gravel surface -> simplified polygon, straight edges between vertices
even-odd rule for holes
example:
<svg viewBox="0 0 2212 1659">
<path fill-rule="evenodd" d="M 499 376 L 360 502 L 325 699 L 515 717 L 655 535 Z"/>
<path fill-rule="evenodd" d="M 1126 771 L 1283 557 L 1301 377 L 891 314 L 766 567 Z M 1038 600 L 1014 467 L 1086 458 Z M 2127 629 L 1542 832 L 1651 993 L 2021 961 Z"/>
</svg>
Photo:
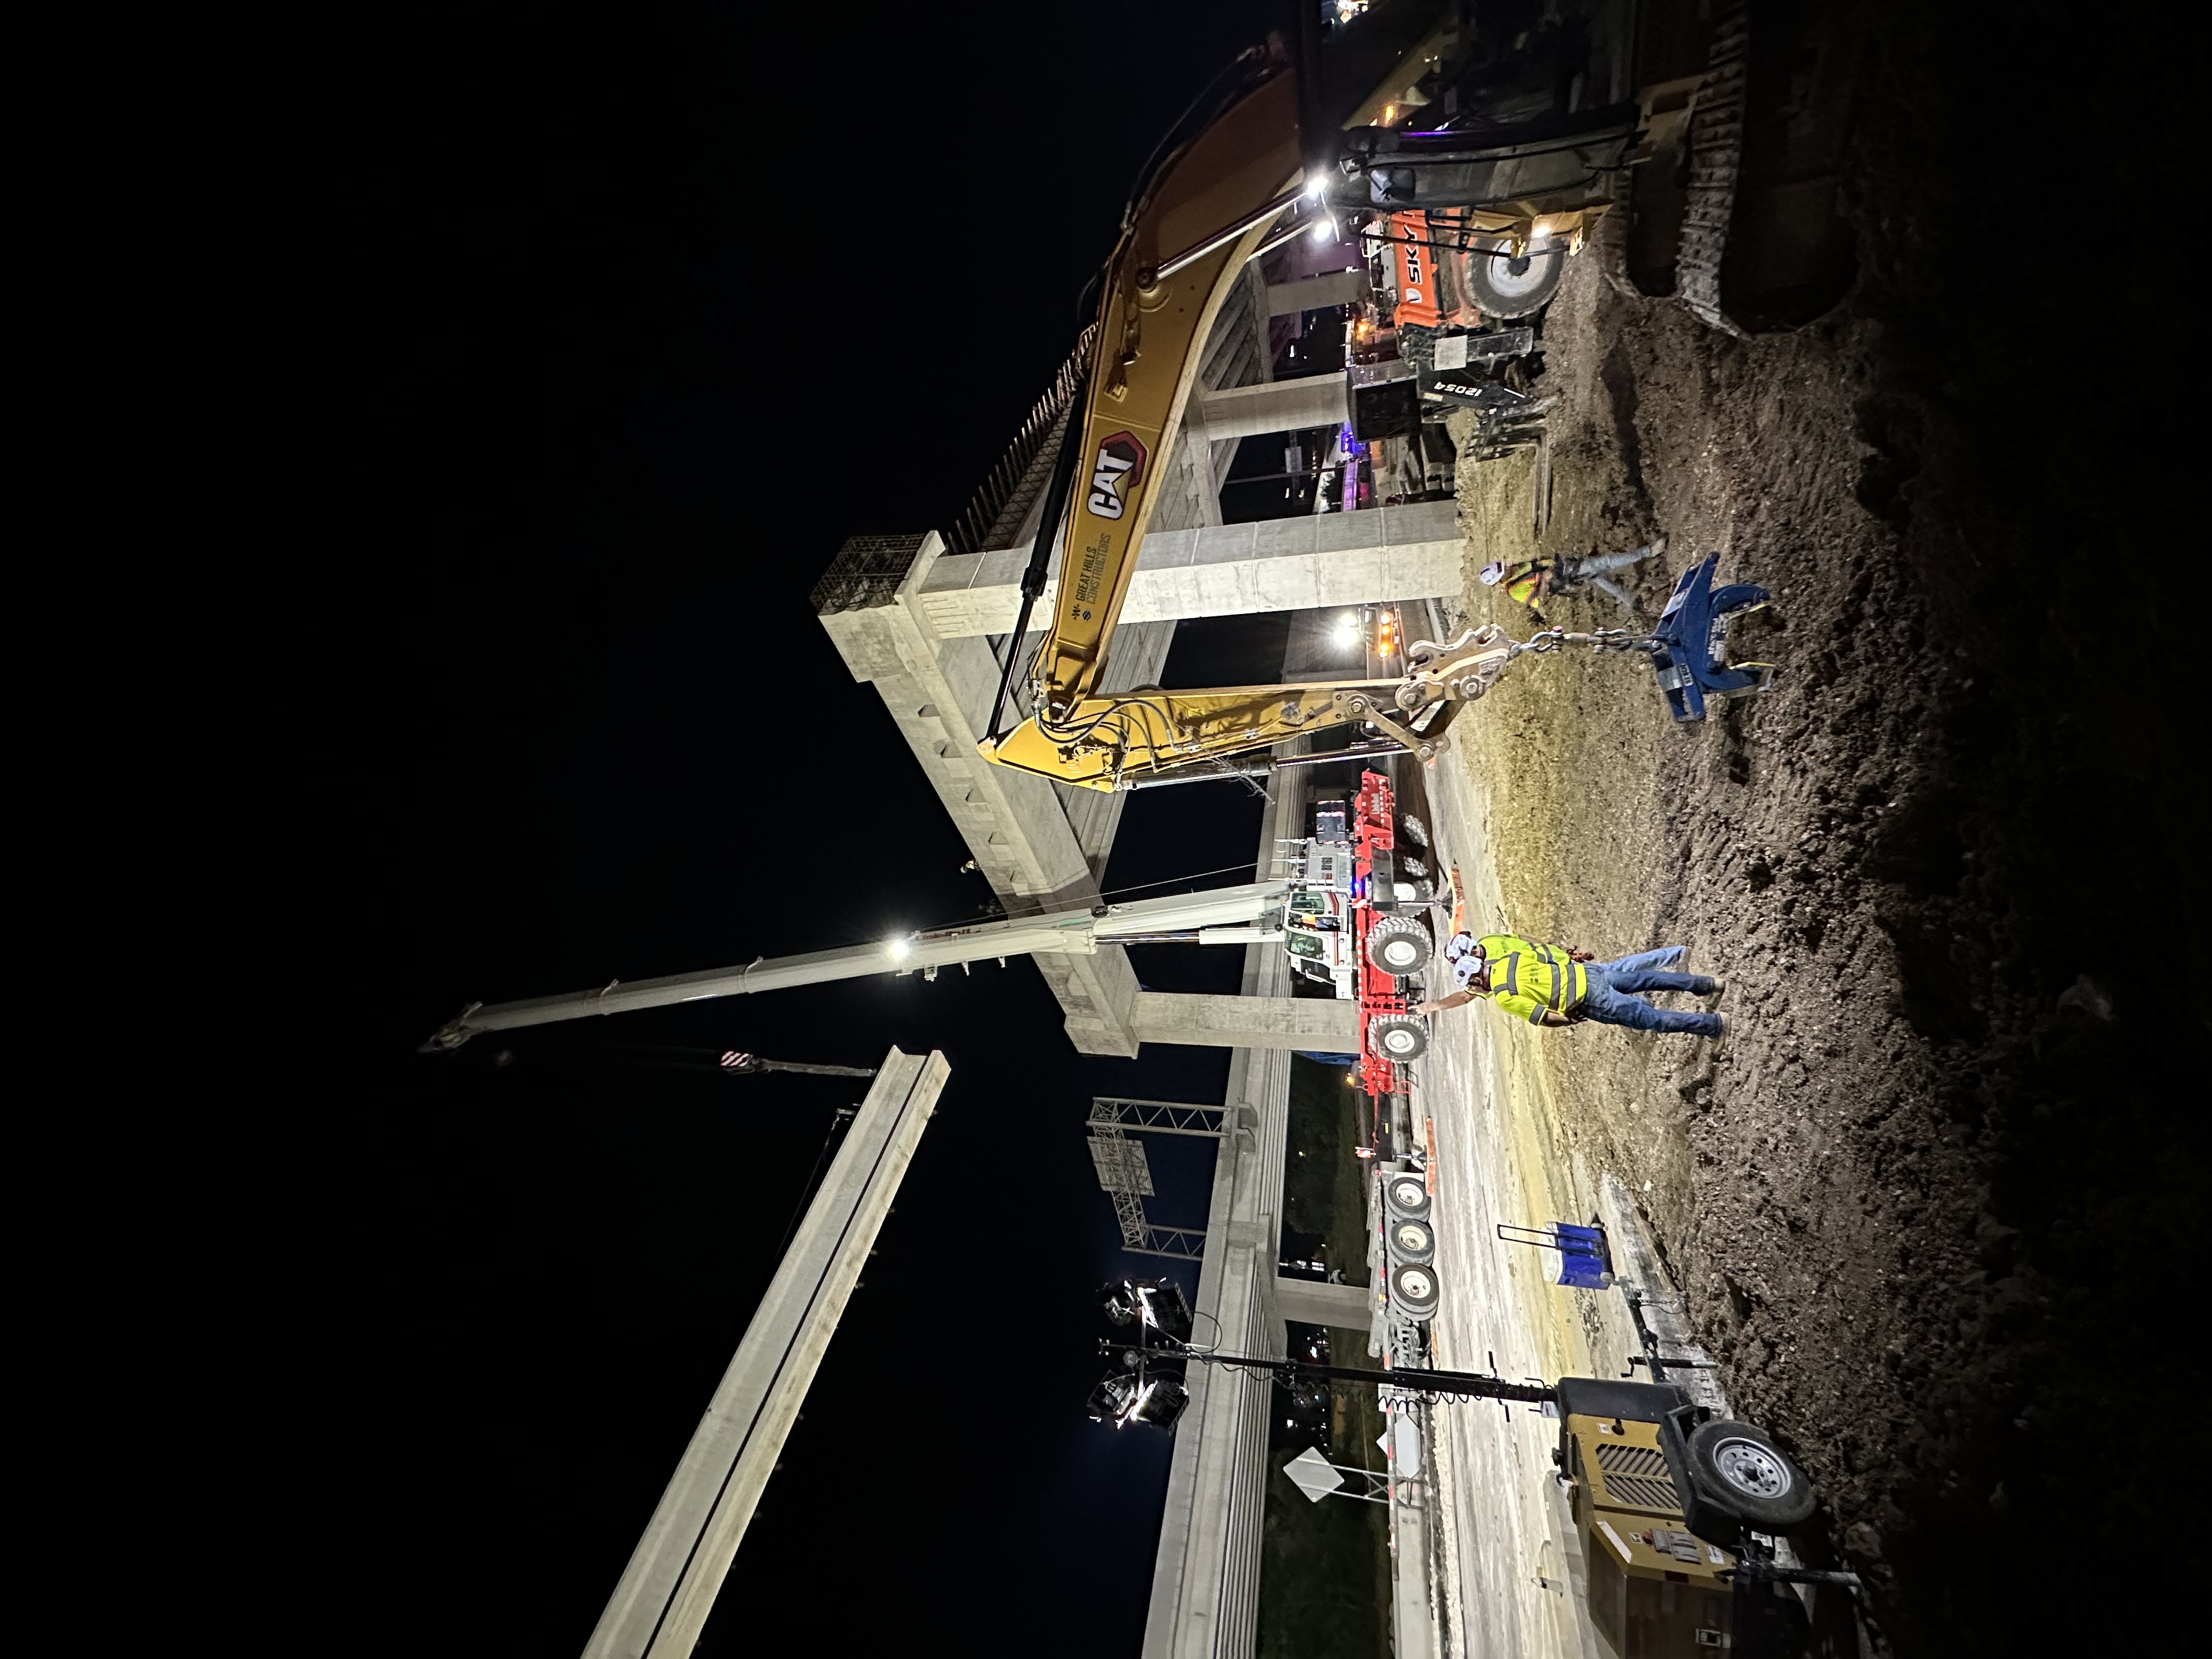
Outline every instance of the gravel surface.
<svg viewBox="0 0 2212 1659">
<path fill-rule="evenodd" d="M 2047 206 L 2157 149 L 2161 112 L 2146 94 L 2129 132 L 2031 168 L 1990 115 L 2028 85 L 2036 31 L 2066 21 L 2016 12 L 1984 38 L 1972 13 L 1875 12 L 1851 179 L 1863 276 L 1841 310 L 1795 335 L 1730 340 L 1671 305 L 1620 297 L 1581 258 L 1546 322 L 1553 414 L 1551 519 L 1536 536 L 1530 458 L 1461 468 L 1471 617 L 1528 633 L 1528 615 L 1473 579 L 1485 558 L 1623 548 L 1668 533 L 1668 558 L 1632 572 L 1650 617 L 1691 557 L 1721 551 L 1720 578 L 1765 583 L 1776 604 L 1738 625 L 1735 653 L 1782 664 L 1773 690 L 1679 731 L 1637 659 L 1526 660 L 1458 729 L 1497 856 L 1509 926 L 1610 956 L 1674 941 L 1729 986 L 1717 1005 L 1741 1024 L 1724 1047 L 1595 1027 L 1522 1033 L 1576 1150 L 1628 1177 L 1741 1407 L 1780 1433 L 1825 1488 L 1830 1546 L 1874 1584 L 1873 1607 L 1897 1653 L 2041 1651 L 2148 1623 L 2166 1572 L 2045 1597 L 2022 1588 L 2029 1563 L 2112 1548 L 2136 1560 L 2166 1498 L 2153 1407 L 2188 1385 L 2176 1289 L 2187 1284 L 2205 1166 L 2199 1085 L 2179 1082 L 2206 1037 L 2203 1012 L 2170 983 L 2204 925 L 2185 616 L 2197 554 L 2168 520 L 2187 500 L 2155 349 L 2184 306 L 2155 251 L 2112 260 L 2095 312 L 2061 308 L 2023 274 L 2051 261 Z M 1546 605 L 1571 628 L 1627 620 L 1595 592 Z M 2118 109 L 2118 67 L 2075 78 L 2081 112 Z"/>
</svg>

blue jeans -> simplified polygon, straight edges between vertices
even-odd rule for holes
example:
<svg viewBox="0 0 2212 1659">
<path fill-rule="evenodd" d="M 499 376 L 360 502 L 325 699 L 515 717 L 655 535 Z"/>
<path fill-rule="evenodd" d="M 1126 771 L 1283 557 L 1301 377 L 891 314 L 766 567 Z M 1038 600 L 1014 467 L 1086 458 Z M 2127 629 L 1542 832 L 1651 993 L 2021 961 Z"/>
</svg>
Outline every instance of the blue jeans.
<svg viewBox="0 0 2212 1659">
<path fill-rule="evenodd" d="M 1634 993 L 1677 990 L 1705 995 L 1716 988 L 1709 976 L 1664 971 L 1665 965 L 1679 961 L 1687 950 L 1680 945 L 1601 963 L 1584 964 L 1589 983 L 1586 995 L 1572 1012 L 1577 1017 L 1641 1030 L 1717 1037 L 1721 1028 L 1717 1015 L 1705 1011 L 1682 1012 L 1656 1007 Z"/>
</svg>

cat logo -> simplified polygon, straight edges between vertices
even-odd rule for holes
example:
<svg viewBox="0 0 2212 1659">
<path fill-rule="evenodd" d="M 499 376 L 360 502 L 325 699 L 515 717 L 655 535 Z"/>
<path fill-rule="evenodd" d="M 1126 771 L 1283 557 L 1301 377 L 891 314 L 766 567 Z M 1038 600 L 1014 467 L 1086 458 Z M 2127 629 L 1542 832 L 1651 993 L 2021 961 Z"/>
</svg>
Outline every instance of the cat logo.
<svg viewBox="0 0 2212 1659">
<path fill-rule="evenodd" d="M 1146 447 L 1129 432 L 1122 431 L 1103 439 L 1097 452 L 1087 504 L 1090 512 L 1096 516 L 1119 520 L 1123 515 L 1127 501 L 1127 493 L 1142 477 L 1147 458 Z"/>
</svg>

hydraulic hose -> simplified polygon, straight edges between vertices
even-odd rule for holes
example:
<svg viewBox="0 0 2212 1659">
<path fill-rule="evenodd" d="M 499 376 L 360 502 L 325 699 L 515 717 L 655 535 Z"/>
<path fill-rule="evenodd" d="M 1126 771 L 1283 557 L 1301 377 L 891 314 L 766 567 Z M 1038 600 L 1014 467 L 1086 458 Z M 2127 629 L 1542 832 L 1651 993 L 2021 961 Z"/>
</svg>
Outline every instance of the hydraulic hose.
<svg viewBox="0 0 2212 1659">
<path fill-rule="evenodd" d="M 1014 629 L 1008 639 L 1006 659 L 988 727 L 988 739 L 995 740 L 1000 734 L 1000 722 L 1035 603 L 1043 592 L 1054 550 L 1058 544 L 1074 468 L 1086 428 L 1089 366 L 1086 362 L 1075 381 L 1068 406 L 1067 423 L 1048 485 L 1030 562 L 1020 581 L 1021 601 Z"/>
</svg>

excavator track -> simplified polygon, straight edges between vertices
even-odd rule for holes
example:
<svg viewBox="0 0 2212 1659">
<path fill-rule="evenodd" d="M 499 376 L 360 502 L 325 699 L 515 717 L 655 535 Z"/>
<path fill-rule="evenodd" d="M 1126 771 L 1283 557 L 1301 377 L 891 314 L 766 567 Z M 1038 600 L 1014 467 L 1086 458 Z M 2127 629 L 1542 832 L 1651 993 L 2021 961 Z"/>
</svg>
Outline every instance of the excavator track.
<svg viewBox="0 0 2212 1659">
<path fill-rule="evenodd" d="M 1707 71 L 1698 88 L 1692 119 L 1686 204 L 1677 250 L 1677 292 L 1683 304 L 1710 326 L 1741 338 L 1746 333 L 1722 309 L 1721 270 L 1728 248 L 1741 167 L 1750 36 L 1747 0 L 1728 0 L 1717 20 Z"/>
<path fill-rule="evenodd" d="M 1606 193 L 1614 205 L 1598 217 L 1590 234 L 1590 252 L 1606 283 L 1616 293 L 1628 299 L 1646 298 L 1633 280 L 1629 265 L 1628 239 L 1633 176 L 1626 168 L 1612 174 Z"/>
</svg>

